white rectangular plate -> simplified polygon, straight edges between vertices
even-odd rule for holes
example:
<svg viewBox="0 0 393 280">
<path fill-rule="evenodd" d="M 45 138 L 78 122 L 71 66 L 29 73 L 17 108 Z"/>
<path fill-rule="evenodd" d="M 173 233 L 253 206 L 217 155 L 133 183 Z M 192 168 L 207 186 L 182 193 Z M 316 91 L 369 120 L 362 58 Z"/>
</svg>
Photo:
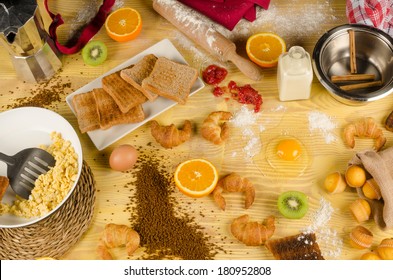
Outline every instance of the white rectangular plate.
<svg viewBox="0 0 393 280">
<path fill-rule="evenodd" d="M 100 129 L 88 132 L 87 133 L 98 150 L 102 150 L 118 140 L 163 112 L 177 104 L 178 103 L 163 97 L 159 97 L 153 102 L 148 101 L 143 104 L 143 108 L 146 115 L 145 121 L 133 124 L 127 124 L 117 125 L 105 130 Z M 164 39 L 121 64 L 84 86 L 72 93 L 66 97 L 66 102 L 75 115 L 75 111 L 72 104 L 72 99 L 74 95 L 87 92 L 93 90 L 93 89 L 102 87 L 102 78 L 105 76 L 113 73 L 134 64 L 148 54 L 153 54 L 158 57 L 165 57 L 178 63 L 187 64 L 187 63 L 183 57 L 175 47 L 168 39 Z M 191 89 L 190 96 L 192 95 L 204 87 L 203 81 L 198 77 Z"/>
</svg>

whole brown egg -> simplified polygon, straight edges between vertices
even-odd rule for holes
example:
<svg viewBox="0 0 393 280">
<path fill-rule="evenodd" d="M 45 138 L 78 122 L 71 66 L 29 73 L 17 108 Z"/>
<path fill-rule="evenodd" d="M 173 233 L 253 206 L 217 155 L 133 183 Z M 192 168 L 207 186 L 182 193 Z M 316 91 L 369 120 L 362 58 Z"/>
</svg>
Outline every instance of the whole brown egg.
<svg viewBox="0 0 393 280">
<path fill-rule="evenodd" d="M 126 171 L 132 168 L 135 164 L 137 160 L 138 156 L 138 152 L 132 145 L 124 144 L 115 148 L 112 152 L 109 159 L 109 164 L 111 168 L 112 169 L 118 171 Z"/>
</svg>

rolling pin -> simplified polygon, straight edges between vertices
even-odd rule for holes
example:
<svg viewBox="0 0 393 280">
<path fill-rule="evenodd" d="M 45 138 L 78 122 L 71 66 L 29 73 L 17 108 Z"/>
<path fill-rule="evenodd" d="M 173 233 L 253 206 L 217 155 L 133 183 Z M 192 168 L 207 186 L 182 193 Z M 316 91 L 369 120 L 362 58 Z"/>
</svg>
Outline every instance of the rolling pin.
<svg viewBox="0 0 393 280">
<path fill-rule="evenodd" d="M 205 18 L 187 6 L 175 0 L 153 0 L 153 9 L 170 22 L 182 32 L 210 53 L 216 56 L 223 61 L 232 61 L 244 75 L 254 80 L 260 80 L 262 76 L 259 66 L 237 54 L 235 44 L 220 33 L 207 24 Z"/>
</svg>

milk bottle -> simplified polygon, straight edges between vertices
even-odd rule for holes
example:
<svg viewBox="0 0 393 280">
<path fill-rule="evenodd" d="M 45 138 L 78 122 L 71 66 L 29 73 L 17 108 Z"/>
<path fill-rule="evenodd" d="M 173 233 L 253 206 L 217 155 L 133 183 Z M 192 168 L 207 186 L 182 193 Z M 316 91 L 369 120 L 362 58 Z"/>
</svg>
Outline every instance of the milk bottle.
<svg viewBox="0 0 393 280">
<path fill-rule="evenodd" d="M 311 85 L 313 77 L 310 55 L 300 46 L 294 46 L 290 48 L 288 52 L 280 55 L 278 63 L 277 76 L 279 95 L 279 99 L 282 101 L 298 100 L 307 99 L 310 97 Z"/>
</svg>

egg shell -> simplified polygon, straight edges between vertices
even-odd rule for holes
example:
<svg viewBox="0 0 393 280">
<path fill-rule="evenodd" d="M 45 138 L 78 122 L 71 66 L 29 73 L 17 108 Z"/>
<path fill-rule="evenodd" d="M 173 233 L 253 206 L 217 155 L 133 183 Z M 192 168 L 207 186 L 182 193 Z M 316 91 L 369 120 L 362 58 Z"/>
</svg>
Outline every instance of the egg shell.
<svg viewBox="0 0 393 280">
<path fill-rule="evenodd" d="M 138 152 L 133 146 L 126 144 L 117 147 L 113 150 L 110 156 L 109 161 L 110 168 L 117 171 L 126 171 L 132 169 L 135 164 L 137 160 L 138 156 Z"/>
</svg>

